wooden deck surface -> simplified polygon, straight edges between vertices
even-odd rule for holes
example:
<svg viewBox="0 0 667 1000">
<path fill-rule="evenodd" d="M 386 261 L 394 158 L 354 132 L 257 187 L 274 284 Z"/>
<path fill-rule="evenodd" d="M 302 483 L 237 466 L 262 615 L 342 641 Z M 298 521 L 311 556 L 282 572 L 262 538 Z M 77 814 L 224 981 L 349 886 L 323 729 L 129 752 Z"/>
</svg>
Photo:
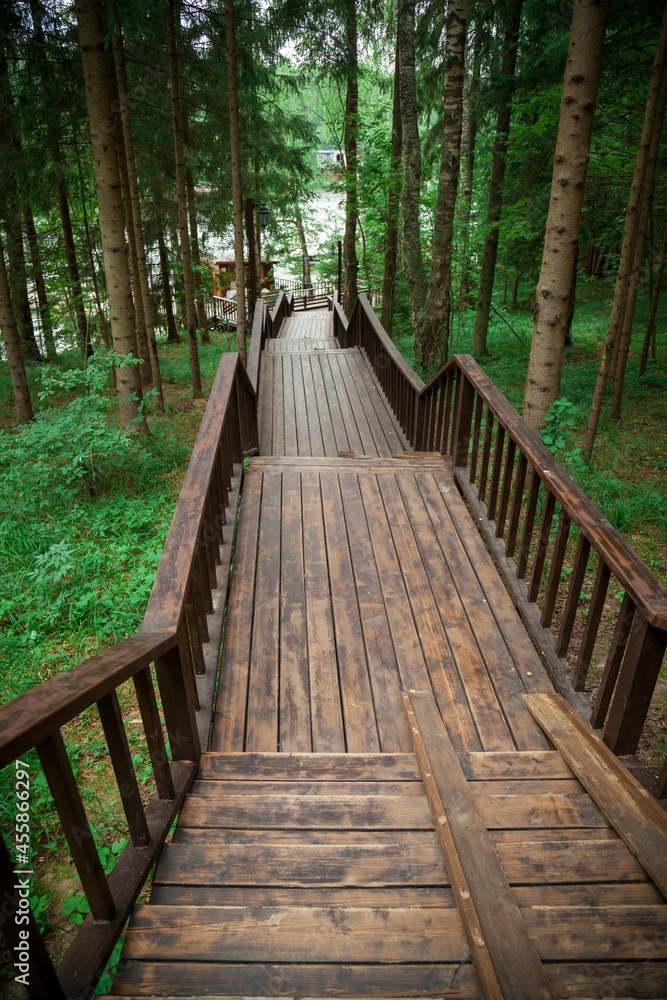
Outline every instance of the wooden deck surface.
<svg viewBox="0 0 667 1000">
<path fill-rule="evenodd" d="M 574 734 L 549 740 L 536 719 L 558 711 L 539 704 L 553 688 L 452 479 L 449 463 L 438 455 L 410 453 L 362 354 L 329 346 L 328 316 L 291 317 L 261 362 L 260 455 L 251 459 L 244 481 L 211 745 L 155 874 L 149 903 L 135 908 L 114 990 L 116 997 L 485 997 L 667 997 L 667 827 L 653 815 L 651 836 L 641 834 L 645 806 L 630 793 L 608 809 L 618 789 L 602 755 Z M 514 913 L 515 931 L 497 934 L 499 983 L 513 977 L 518 994 L 489 992 L 468 927 L 456 866 L 443 847 L 442 822 L 465 841 L 454 846 L 475 886 L 472 908 L 492 929 L 496 907 L 474 867 L 491 859 L 496 884 L 508 886 L 499 911 Z M 428 701 L 458 776 L 450 782 L 424 757 L 404 713 L 403 690 Z M 528 945 L 545 986 L 533 994 L 529 975 L 503 964 L 502 952 L 519 954 Z M 434 726 L 422 743 L 438 749 Z M 475 829 L 475 843 L 465 843 L 466 829 Z"/>
</svg>

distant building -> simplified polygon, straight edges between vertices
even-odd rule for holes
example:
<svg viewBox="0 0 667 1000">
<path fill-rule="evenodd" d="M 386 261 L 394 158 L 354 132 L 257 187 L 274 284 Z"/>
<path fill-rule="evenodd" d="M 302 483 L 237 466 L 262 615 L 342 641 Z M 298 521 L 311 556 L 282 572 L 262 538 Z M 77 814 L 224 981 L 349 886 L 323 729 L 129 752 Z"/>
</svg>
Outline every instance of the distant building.
<svg viewBox="0 0 667 1000">
<path fill-rule="evenodd" d="M 344 158 L 344 154 L 339 150 L 329 149 L 316 150 L 319 168 L 322 173 L 333 171 L 344 168 L 345 163 Z"/>
<path fill-rule="evenodd" d="M 208 261 L 213 273 L 213 295 L 223 297 L 235 286 L 235 259 L 231 256 Z M 274 282 L 273 267 L 278 262 L 274 260 L 264 261 L 260 262 L 259 277 L 259 290 L 265 289 L 269 291 L 274 291 Z M 246 273 L 246 286 L 249 279 L 249 263 L 246 259 L 245 263 Z"/>
</svg>

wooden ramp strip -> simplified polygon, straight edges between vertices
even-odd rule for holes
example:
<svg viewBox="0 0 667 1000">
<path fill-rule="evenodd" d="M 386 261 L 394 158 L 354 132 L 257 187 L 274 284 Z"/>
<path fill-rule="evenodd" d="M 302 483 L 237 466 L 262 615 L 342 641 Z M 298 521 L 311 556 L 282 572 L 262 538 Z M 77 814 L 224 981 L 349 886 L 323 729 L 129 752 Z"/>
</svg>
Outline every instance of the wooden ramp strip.
<svg viewBox="0 0 667 1000">
<path fill-rule="evenodd" d="M 553 997 L 553 993 L 532 940 L 468 785 L 431 692 L 402 692 L 403 704 L 456 900 L 484 996 L 509 1000 L 535 1000 Z"/>
<path fill-rule="evenodd" d="M 531 713 L 560 752 L 571 769 L 662 892 L 667 898 L 667 815 L 652 797 L 620 763 L 611 751 L 586 725 L 562 696 L 554 693 L 524 695 L 525 701 Z"/>
</svg>

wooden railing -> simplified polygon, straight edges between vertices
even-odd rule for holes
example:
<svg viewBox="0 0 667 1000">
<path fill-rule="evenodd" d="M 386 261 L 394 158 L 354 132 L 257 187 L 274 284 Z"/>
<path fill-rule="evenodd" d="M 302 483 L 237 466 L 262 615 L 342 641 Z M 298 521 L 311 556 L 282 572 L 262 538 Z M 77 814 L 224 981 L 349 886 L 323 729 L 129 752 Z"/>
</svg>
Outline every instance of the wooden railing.
<svg viewBox="0 0 667 1000">
<path fill-rule="evenodd" d="M 20 933 L 27 928 L 29 945 L 29 997 L 47 1000 L 88 996 L 100 976 L 195 775 L 200 752 L 208 739 L 238 494 L 244 457 L 258 449 L 255 389 L 235 353 L 222 356 L 184 481 L 140 632 L 0 707 L 0 767 L 6 767 L 36 749 L 90 911 L 56 972 L 18 883 L 14 829 L 0 837 L 0 925 L 13 957 L 22 943 Z M 88 814 L 67 752 L 68 724 L 96 705 L 130 838 L 109 877 L 101 865 Z M 140 717 L 156 789 L 148 804 L 143 804 L 118 698 L 119 689 L 130 682 Z M 27 925 L 15 919 L 24 913 Z"/>
<path fill-rule="evenodd" d="M 343 346 L 363 349 L 412 447 L 418 451 L 435 451 L 453 456 L 455 481 L 469 505 L 517 607 L 559 691 L 590 718 L 592 727 L 602 729 L 604 741 L 619 755 L 633 755 L 638 748 L 667 644 L 667 591 L 470 356 L 454 356 L 426 386 L 404 361 L 377 319 L 365 297 L 361 296 L 348 323 L 338 302 L 334 301 L 334 334 Z M 604 663 L 592 710 L 581 694 L 593 661 Z M 667 785 L 667 761 L 656 785 L 656 794 L 663 795 Z"/>
<path fill-rule="evenodd" d="M 237 308 L 235 300 L 218 296 L 213 295 L 205 299 L 205 310 L 208 321 L 223 320 L 235 326 L 237 321 Z"/>
<path fill-rule="evenodd" d="M 247 373 L 253 388 L 257 393 L 260 371 L 261 355 L 266 339 L 277 336 L 283 321 L 286 317 L 292 314 L 293 308 L 293 301 L 292 292 L 279 292 L 273 311 L 269 311 L 265 300 L 258 300 L 255 307 L 251 339 L 248 349 L 247 366 Z"/>
</svg>

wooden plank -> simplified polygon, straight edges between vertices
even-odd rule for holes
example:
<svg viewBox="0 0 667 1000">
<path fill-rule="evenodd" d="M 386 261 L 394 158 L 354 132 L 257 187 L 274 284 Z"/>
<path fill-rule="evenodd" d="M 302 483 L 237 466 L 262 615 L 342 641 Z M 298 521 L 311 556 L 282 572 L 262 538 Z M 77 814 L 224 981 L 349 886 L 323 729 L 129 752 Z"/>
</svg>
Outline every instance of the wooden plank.
<svg viewBox="0 0 667 1000">
<path fill-rule="evenodd" d="M 467 703 L 480 740 L 471 744 L 471 750 L 481 745 L 485 751 L 512 751 L 515 745 L 462 601 L 459 595 L 447 558 L 452 544 L 456 544 L 436 483 L 431 475 L 419 475 L 413 480 L 402 476 L 398 481 L 411 523 L 414 527 L 421 556 L 465 693 Z M 456 563 L 456 571 L 470 575 L 470 570 L 461 556 Z M 470 747 L 463 745 L 458 748 L 462 751 Z M 441 548 L 440 536 L 445 540 Z M 479 599 L 474 610 L 479 610 Z"/>
<path fill-rule="evenodd" d="M 525 841 L 519 845 L 515 842 L 502 842 L 494 845 L 506 877 L 510 884 L 575 883 L 608 883 L 611 872 L 616 882 L 636 882 L 644 880 L 645 874 L 636 859 L 620 840 L 584 840 L 577 842 L 559 838 L 561 833 L 555 833 L 552 841 Z"/>
<path fill-rule="evenodd" d="M 331 414 L 329 408 L 326 388 L 324 382 L 320 355 L 312 355 L 306 359 L 310 367 L 310 377 L 312 381 L 313 394 L 318 413 L 318 417 L 323 447 L 323 456 L 337 456 L 338 451 Z"/>
<path fill-rule="evenodd" d="M 380 746 L 368 665 L 356 592 L 347 532 L 337 476 L 321 476 L 320 483 L 329 573 L 330 596 L 335 634 L 335 645 L 347 750 L 353 752 L 378 751 Z M 331 763 L 331 774 L 350 773 L 350 755 L 346 759 Z M 310 761 L 302 766 L 309 768 L 307 774 L 313 766 Z M 361 766 L 370 767 L 366 761 Z M 410 764 L 415 767 L 413 758 Z M 380 770 L 376 764 L 374 770 Z"/>
<path fill-rule="evenodd" d="M 355 780 L 380 782 L 385 781 L 421 781 L 414 753 L 397 753 L 349 752 L 344 754 L 248 753 L 203 753 L 201 759 L 199 777 L 208 779 L 243 780 L 250 778 L 277 780 L 338 780 L 344 775 L 346 781 Z"/>
<path fill-rule="evenodd" d="M 663 904 L 654 906 L 546 907 L 527 908 L 521 911 L 531 935 L 536 940 L 541 957 L 546 961 L 589 961 L 609 959 L 631 961 L 639 959 L 665 960 L 667 956 L 667 906 Z"/>
<path fill-rule="evenodd" d="M 283 402 L 285 443 L 284 454 L 288 456 L 297 456 L 299 452 L 297 429 L 297 406 L 294 389 L 293 364 L 293 356 L 286 355 L 281 358 L 283 371 Z"/>
<path fill-rule="evenodd" d="M 272 449 L 270 454 L 278 456 L 285 456 L 285 428 L 284 403 L 283 366 L 284 362 L 282 358 L 275 358 L 273 365 L 273 391 L 272 422 L 273 426 Z"/>
<path fill-rule="evenodd" d="M 360 453 L 364 453 L 364 447 L 344 382 L 344 377 L 339 364 L 340 355 L 328 355 L 327 359 L 331 373 L 331 378 L 341 417 L 345 435 L 348 441 L 348 449 Z M 339 437 L 338 431 L 335 436 Z"/>
<path fill-rule="evenodd" d="M 245 477 L 243 500 L 237 532 L 235 557 L 236 571 L 231 584 L 220 679 L 211 744 L 213 750 L 242 750 L 244 745 L 248 676 L 251 648 L 254 584 L 262 482 L 261 474 L 248 472 Z"/>
<path fill-rule="evenodd" d="M 358 603 L 381 749 L 386 752 L 405 752 L 411 749 L 410 738 L 399 703 L 400 679 L 376 563 L 357 476 L 343 473 L 339 477 L 342 503 L 347 529 Z"/>
<path fill-rule="evenodd" d="M 319 477 L 317 473 L 304 473 L 301 478 L 303 518 L 303 538 L 305 558 L 305 587 L 307 630 L 307 652 L 311 709 L 312 747 L 315 752 L 339 752 L 345 750 L 345 739 L 337 663 L 336 646 L 330 594 L 326 546 Z"/>
<path fill-rule="evenodd" d="M 273 428 L 274 422 L 273 399 L 274 375 L 274 359 L 272 355 L 264 352 L 262 356 L 261 365 L 260 387 L 261 391 L 261 407 L 258 414 L 260 434 L 260 451 L 264 454 L 271 454 L 273 450 Z M 277 360 L 276 365 L 281 364 Z"/>
<path fill-rule="evenodd" d="M 325 354 L 317 357 L 315 366 L 319 371 L 323 388 L 323 398 L 321 402 L 322 409 L 326 408 L 330 418 L 334 440 L 334 446 L 332 452 L 327 452 L 327 456 L 336 458 L 340 451 L 350 450 L 350 444 L 344 422 L 340 402 L 332 373 L 329 356 Z"/>
<path fill-rule="evenodd" d="M 286 886 L 419 886 L 448 885 L 447 873 L 436 843 L 415 846 L 409 843 L 394 845 L 323 845 L 297 844 L 217 845 L 188 843 L 165 845 L 156 879 L 157 884 L 193 885 Z"/>
<path fill-rule="evenodd" d="M 459 761 L 468 780 L 490 780 L 548 778 L 556 779 L 572 777 L 572 772 L 557 751 L 524 751 L 507 753 L 469 752 L 459 755 Z"/>
<path fill-rule="evenodd" d="M 346 796 L 361 795 L 365 796 L 382 795 L 420 797 L 424 794 L 420 781 L 378 781 L 348 780 L 344 778 L 333 780 L 310 780 L 303 778 L 296 780 L 278 780 L 256 779 L 243 781 L 233 780 L 206 780 L 199 777 L 190 792 L 195 795 L 201 795 L 211 798 L 229 795 L 323 795 Z M 484 790 L 479 794 L 488 794 L 488 787 L 505 783 L 495 782 L 476 782 Z M 516 785 L 536 784 L 517 781 Z M 580 788 L 579 782 L 572 782 Z"/>
<path fill-rule="evenodd" d="M 312 447 L 309 413 L 307 409 L 301 355 L 295 355 L 290 358 L 295 407 L 295 413 L 297 440 L 297 455 L 311 455 L 315 454 Z"/>
<path fill-rule="evenodd" d="M 458 749 L 480 749 L 481 745 L 468 704 L 465 691 L 443 627 L 427 570 L 421 558 L 417 537 L 421 537 L 423 542 L 422 550 L 429 547 L 433 540 L 425 530 L 430 524 L 424 505 L 420 502 L 414 482 L 403 476 L 400 481 L 404 490 L 403 496 L 394 477 L 378 480 L 381 492 L 390 515 L 390 525 L 414 617 L 419 627 L 419 634 L 430 679 L 436 700 L 453 742 Z"/>
<path fill-rule="evenodd" d="M 303 354 L 298 357 L 301 367 L 301 375 L 304 389 L 307 415 L 310 437 L 310 455 L 323 457 L 325 453 L 318 407 L 314 391 L 311 358 L 307 355 Z"/>
<path fill-rule="evenodd" d="M 309 752 L 312 748 L 306 621 L 306 602 L 304 580 L 303 532 L 300 475 L 287 471 L 283 476 L 280 569 L 281 588 L 280 603 L 280 653 L 279 748 L 286 751 Z"/>
<path fill-rule="evenodd" d="M 495 850 L 479 812 L 431 693 L 413 692 L 402 696 L 415 748 L 456 899 L 485 997 L 511 997 L 515 1000 L 553 997 L 553 993 Z"/>
<path fill-rule="evenodd" d="M 525 696 L 528 707 L 589 793 L 662 892 L 667 897 L 667 815 L 652 797 L 620 763 L 615 756 L 583 722 L 558 694 Z"/>
<path fill-rule="evenodd" d="M 361 400 L 352 376 L 352 368 L 356 362 L 356 356 L 336 356 L 331 358 L 332 367 L 337 364 L 341 374 L 341 381 L 338 385 L 339 391 L 343 388 L 348 398 L 350 407 L 361 443 L 359 453 L 373 456 L 383 454 L 387 456 L 391 453 L 387 448 L 381 451 L 375 438 L 369 422 L 370 416 L 366 411 L 366 399 Z"/>
<path fill-rule="evenodd" d="M 426 802 L 419 797 L 374 795 L 370 796 L 309 796 L 305 795 L 283 796 L 230 796 L 209 799 L 200 795 L 188 797 L 180 821 L 186 826 L 204 827 L 251 828 L 274 827 L 293 828 L 297 827 L 343 829 L 350 825 L 360 829 L 407 829 L 431 829 L 432 823 Z"/>
<path fill-rule="evenodd" d="M 474 796 L 477 809 L 488 829 L 508 828 L 527 829 L 534 827 L 606 827 L 608 823 L 587 794 L 572 795 L 550 794 L 521 795 L 486 795 Z"/>
<path fill-rule="evenodd" d="M 360 353 L 356 358 L 356 366 L 352 366 L 352 370 L 361 399 L 365 393 L 376 414 L 381 432 L 392 454 L 404 450 L 404 440 L 395 417 L 374 378 L 366 357 Z"/>
<path fill-rule="evenodd" d="M 294 469 L 316 471 L 361 471 L 377 473 L 405 473 L 428 472 L 448 476 L 450 488 L 455 487 L 451 474 L 451 463 L 447 461 L 447 457 L 439 458 L 428 455 L 422 456 L 407 452 L 389 457 L 366 456 L 355 453 L 356 459 L 351 459 L 340 455 L 320 457 L 304 456 L 253 456 L 250 460 L 250 468 L 263 471 L 268 468 L 272 471 Z"/>
<path fill-rule="evenodd" d="M 465 962 L 468 952 L 457 911 L 453 909 L 389 908 L 309 908 L 307 923 L 301 907 L 170 907 L 149 905 L 137 907 L 125 941 L 125 953 L 128 958 L 181 961 L 206 961 L 213 953 L 219 961 L 228 960 L 262 962 L 415 962 Z"/>
<path fill-rule="evenodd" d="M 401 997 L 454 996 L 463 1000 L 479 1000 L 479 988 L 474 972 L 469 964 L 424 963 L 397 965 L 366 965 L 348 962 L 344 965 L 312 963 L 300 965 L 226 963 L 222 966 L 214 962 L 149 962 L 128 960 L 114 986 L 119 996 L 146 996 L 161 995 L 189 997 L 196 982 L 199 996 L 219 996 L 221 975 L 224 975 L 225 990 L 231 998 L 297 996 L 313 998 L 339 996 L 343 976 L 347 997 Z"/>
<path fill-rule="evenodd" d="M 252 646 L 250 657 L 245 740 L 245 749 L 255 751 L 276 751 L 278 747 L 278 697 L 280 642 L 280 580 L 282 497 L 282 478 L 279 474 L 267 472 L 263 475 L 261 507 L 257 547 Z"/>
</svg>

